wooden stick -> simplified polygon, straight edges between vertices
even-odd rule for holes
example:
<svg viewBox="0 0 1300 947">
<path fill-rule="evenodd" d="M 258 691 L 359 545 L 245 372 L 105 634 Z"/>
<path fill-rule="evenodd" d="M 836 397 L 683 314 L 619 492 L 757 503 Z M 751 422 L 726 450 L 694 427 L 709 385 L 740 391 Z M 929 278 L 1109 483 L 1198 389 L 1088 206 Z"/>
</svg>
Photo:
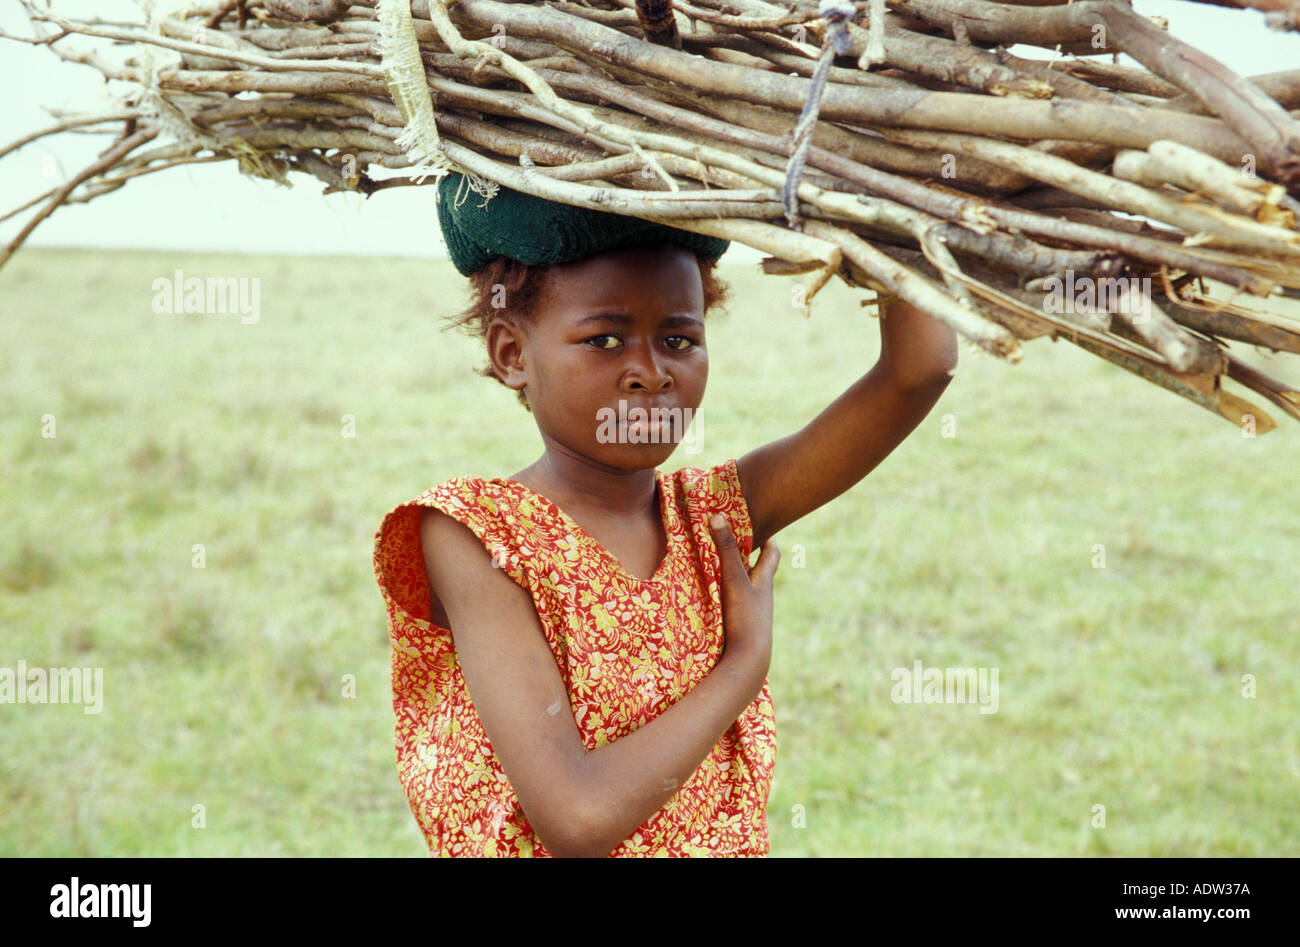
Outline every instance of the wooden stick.
<svg viewBox="0 0 1300 947">
<path fill-rule="evenodd" d="M 147 126 L 124 138 L 111 147 L 95 161 L 58 188 L 46 204 L 9 243 L 0 255 L 0 269 L 7 262 L 40 222 L 49 216 L 80 183 L 113 166 L 123 157 L 142 144 L 156 137 L 160 130 L 158 126 Z"/>
</svg>

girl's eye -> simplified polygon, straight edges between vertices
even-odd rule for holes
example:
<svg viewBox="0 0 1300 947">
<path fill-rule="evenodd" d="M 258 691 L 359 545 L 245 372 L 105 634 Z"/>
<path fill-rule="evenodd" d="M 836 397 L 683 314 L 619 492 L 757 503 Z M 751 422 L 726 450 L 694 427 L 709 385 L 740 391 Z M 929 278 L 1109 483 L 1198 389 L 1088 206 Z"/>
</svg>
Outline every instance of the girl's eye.
<svg viewBox="0 0 1300 947">
<path fill-rule="evenodd" d="M 671 348 L 675 351 L 684 351 L 688 348 L 697 344 L 693 339 L 685 336 L 672 336 L 668 338 Z M 588 343 L 592 343 L 597 348 L 603 350 L 612 350 L 614 346 L 602 344 L 602 340 L 613 340 L 618 341 L 618 337 L 613 335 L 601 335 L 587 339 Z M 670 344 L 675 340 L 686 343 L 685 345 L 674 345 Z"/>
</svg>

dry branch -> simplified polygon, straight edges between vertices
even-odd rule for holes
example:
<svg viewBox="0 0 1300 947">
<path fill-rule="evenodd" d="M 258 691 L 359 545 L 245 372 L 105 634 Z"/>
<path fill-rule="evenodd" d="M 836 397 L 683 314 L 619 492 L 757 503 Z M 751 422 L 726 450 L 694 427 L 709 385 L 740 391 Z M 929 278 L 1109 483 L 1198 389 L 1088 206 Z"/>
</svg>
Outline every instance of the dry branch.
<svg viewBox="0 0 1300 947">
<path fill-rule="evenodd" d="M 802 281 L 809 302 L 830 278 L 905 298 L 992 354 L 1015 361 L 1029 338 L 1062 338 L 1238 424 L 1249 414 L 1260 433 L 1274 424 L 1258 407 L 1221 389 L 1226 377 L 1300 419 L 1300 397 L 1290 385 L 1245 364 L 1223 340 L 1300 354 L 1300 325 L 1206 293 L 1204 278 L 1268 302 L 1277 293 L 1300 294 L 1300 127 L 1289 111 L 1300 107 L 1300 70 L 1245 79 L 1116 0 L 859 0 L 791 0 L 563 0 L 546 4 L 492 0 L 211 0 L 169 17 L 144 4 L 139 23 L 73 20 L 33 0 L 24 0 L 32 35 L 10 36 L 135 87 L 112 112 L 67 116 L 0 149 L 0 159 L 32 141 L 124 122 L 119 139 L 85 170 L 4 215 L 36 211 L 0 257 L 0 266 L 60 204 L 90 200 L 144 174 L 201 161 L 237 160 L 239 171 L 288 183 L 292 173 L 311 174 L 328 192 L 428 185 L 451 168 L 466 172 L 485 196 L 501 185 L 560 202 L 634 216 L 744 243 L 769 254 L 764 268 Z M 1290 16 L 1296 0 L 1222 0 Z M 1010 54 L 1015 42 L 1055 51 L 1050 62 Z M 1146 67 L 1119 66 L 1091 56 L 1126 52 Z M 375 168 L 402 170 L 408 176 L 379 179 Z M 1082 278 L 1091 295 L 1069 294 Z"/>
</svg>

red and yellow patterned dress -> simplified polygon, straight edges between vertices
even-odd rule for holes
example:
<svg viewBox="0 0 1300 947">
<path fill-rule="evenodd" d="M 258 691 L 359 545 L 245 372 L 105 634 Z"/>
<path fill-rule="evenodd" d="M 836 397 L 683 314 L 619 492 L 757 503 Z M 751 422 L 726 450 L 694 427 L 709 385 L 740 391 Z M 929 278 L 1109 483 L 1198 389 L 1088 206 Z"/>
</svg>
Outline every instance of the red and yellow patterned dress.
<svg viewBox="0 0 1300 947">
<path fill-rule="evenodd" d="M 574 719 L 585 746 L 591 751 L 619 739 L 663 713 L 709 673 L 721 656 L 724 640 L 721 610 L 720 560 L 706 522 L 714 511 L 727 515 L 746 562 L 752 547 L 752 527 L 734 459 L 710 469 L 686 468 L 671 474 L 655 471 L 668 551 L 651 580 L 633 578 L 603 546 L 551 501 L 510 478 L 453 477 L 388 513 L 375 536 L 374 568 L 387 607 L 392 646 L 392 676 L 398 774 L 431 853 L 440 856 L 551 856 L 526 817 L 472 705 L 448 629 L 432 624 L 428 585 L 419 534 L 422 507 L 434 506 L 471 529 L 507 574 L 530 593 L 567 690 Z M 695 772 L 663 806 L 611 852 L 612 856 L 761 856 L 769 851 L 766 808 L 776 758 L 776 730 L 768 681 L 760 693 L 721 738 Z"/>
</svg>

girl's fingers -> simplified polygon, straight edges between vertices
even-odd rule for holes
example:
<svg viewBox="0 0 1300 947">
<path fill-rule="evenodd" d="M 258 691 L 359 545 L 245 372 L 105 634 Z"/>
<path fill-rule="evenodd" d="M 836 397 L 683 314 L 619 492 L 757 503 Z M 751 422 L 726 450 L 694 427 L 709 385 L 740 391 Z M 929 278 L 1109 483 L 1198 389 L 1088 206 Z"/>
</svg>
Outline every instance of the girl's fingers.
<svg viewBox="0 0 1300 947">
<path fill-rule="evenodd" d="M 733 532 L 727 519 L 721 514 L 715 514 L 709 518 L 709 526 L 717 549 L 721 558 L 724 572 L 728 577 L 737 577 L 742 574 L 752 578 L 757 575 L 769 580 L 775 574 L 780 560 L 780 549 L 771 537 L 763 544 L 758 561 L 753 567 L 748 567 L 742 558 Z"/>
<path fill-rule="evenodd" d="M 743 567 L 738 547 L 729 523 L 725 516 L 714 513 L 709 520 L 709 526 L 715 545 L 719 552 L 724 573 L 735 576 L 736 570 Z"/>
<path fill-rule="evenodd" d="M 773 577 L 777 570 L 781 556 L 779 548 L 774 540 L 770 538 L 762 546 L 758 561 L 750 572 L 751 576 L 761 576 L 765 579 Z"/>
</svg>

